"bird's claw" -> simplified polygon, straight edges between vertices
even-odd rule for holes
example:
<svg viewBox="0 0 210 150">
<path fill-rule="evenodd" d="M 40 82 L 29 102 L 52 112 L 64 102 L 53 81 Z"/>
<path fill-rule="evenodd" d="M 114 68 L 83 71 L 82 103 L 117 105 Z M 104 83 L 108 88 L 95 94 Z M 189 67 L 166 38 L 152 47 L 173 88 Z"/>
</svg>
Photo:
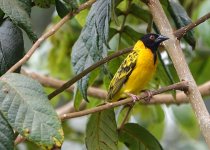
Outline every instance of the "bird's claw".
<svg viewBox="0 0 210 150">
<path fill-rule="evenodd" d="M 137 95 L 130 93 L 125 93 L 132 98 L 133 102 L 134 103 L 139 99 Z"/>
<path fill-rule="evenodd" d="M 146 98 L 145 96 L 144 100 L 147 104 L 148 103 L 149 103 L 153 95 L 152 95 L 151 91 L 147 90 L 143 90 L 140 92 L 144 92 L 146 94 Z"/>
</svg>

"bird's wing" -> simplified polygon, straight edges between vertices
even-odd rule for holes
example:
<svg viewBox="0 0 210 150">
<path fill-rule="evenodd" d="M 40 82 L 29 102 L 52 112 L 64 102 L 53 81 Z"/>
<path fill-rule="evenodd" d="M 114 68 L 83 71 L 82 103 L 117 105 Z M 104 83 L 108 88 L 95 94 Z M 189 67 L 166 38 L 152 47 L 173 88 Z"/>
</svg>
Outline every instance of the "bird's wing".
<svg viewBox="0 0 210 150">
<path fill-rule="evenodd" d="M 117 92 L 119 92 L 125 82 L 126 82 L 133 70 L 135 68 L 138 55 L 139 54 L 135 51 L 132 51 L 126 58 L 120 66 L 110 83 L 108 91 L 108 95 L 107 99 L 110 100 L 114 97 Z"/>
</svg>

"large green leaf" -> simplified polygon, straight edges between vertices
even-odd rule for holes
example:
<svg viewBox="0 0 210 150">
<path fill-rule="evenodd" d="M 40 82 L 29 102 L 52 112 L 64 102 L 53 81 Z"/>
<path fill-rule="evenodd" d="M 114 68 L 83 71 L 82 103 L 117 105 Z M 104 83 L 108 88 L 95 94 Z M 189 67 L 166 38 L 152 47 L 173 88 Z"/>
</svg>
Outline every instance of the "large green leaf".
<svg viewBox="0 0 210 150">
<path fill-rule="evenodd" d="M 170 7 L 168 7 L 170 13 L 173 18 L 175 23 L 178 29 L 179 28 L 180 28 L 187 25 L 192 22 L 190 18 L 185 10 L 180 3 L 174 0 L 169 0 Z M 195 46 L 195 42 L 196 44 L 195 38 L 193 32 L 193 30 L 189 30 L 191 31 L 188 31 L 184 37 L 184 39 L 194 48 Z"/>
<path fill-rule="evenodd" d="M 0 75 L 4 74 L 6 71 L 18 61 L 22 58 L 24 50 L 24 45 L 23 40 L 22 31 L 12 23 L 10 19 L 7 19 L 1 24 L 0 29 Z M 21 70 L 19 69 L 16 71 L 18 72 Z"/>
<path fill-rule="evenodd" d="M 10 74 L 6 74 L 0 78 L 0 109 L 5 118 L 6 118 L 11 126 L 23 136 L 41 146 L 48 149 L 54 147 L 52 146 L 60 147 L 63 141 L 63 132 L 60 121 L 54 109 L 50 104 L 46 94 L 44 93 L 41 85 L 36 81 L 24 76 L 19 74 L 12 73 Z"/>
<path fill-rule="evenodd" d="M 0 110 L 0 140 L 1 138 L 0 143 L 0 149 L 3 150 L 10 150 L 14 149 L 14 138 L 15 138 L 13 130 L 10 126 L 6 119 L 5 118 L 2 114 Z"/>
<path fill-rule="evenodd" d="M 21 7 L 24 8 L 24 9 L 28 14 L 30 16 L 32 4 L 32 0 L 18 0 Z"/>
<path fill-rule="evenodd" d="M 163 149 L 157 139 L 149 132 L 144 128 L 137 124 L 131 123 L 126 123 L 123 128 L 119 131 L 119 140 L 125 144 L 130 150 L 145 150 L 143 149 L 150 150 L 161 150 Z"/>
<path fill-rule="evenodd" d="M 31 40 L 36 41 L 37 38 L 35 34 L 32 29 L 32 25 L 30 20 L 28 12 L 25 9 L 19 0 L 0 0 L 0 7 L 6 15 L 10 17 L 11 20 L 25 31 Z"/>
<path fill-rule="evenodd" d="M 104 111 L 92 114 L 89 121 L 87 125 L 86 133 L 86 137 L 85 139 L 87 150 L 117 150 L 117 143 L 118 139 L 117 132 L 117 128 L 114 111 L 113 109 L 107 109 L 109 110 L 104 110 Z"/>
<path fill-rule="evenodd" d="M 109 27 L 110 15 L 111 4 L 112 4 L 111 0 L 97 0 L 93 5 L 88 15 L 86 24 L 81 33 L 79 38 L 76 42 L 73 47 L 72 56 L 72 62 L 74 69 L 75 73 L 78 74 L 91 65 L 101 59 L 107 55 L 107 43 Z M 87 100 L 87 89 L 88 85 L 89 75 L 87 75 L 78 81 L 78 86 L 81 92 L 84 99 Z"/>
</svg>

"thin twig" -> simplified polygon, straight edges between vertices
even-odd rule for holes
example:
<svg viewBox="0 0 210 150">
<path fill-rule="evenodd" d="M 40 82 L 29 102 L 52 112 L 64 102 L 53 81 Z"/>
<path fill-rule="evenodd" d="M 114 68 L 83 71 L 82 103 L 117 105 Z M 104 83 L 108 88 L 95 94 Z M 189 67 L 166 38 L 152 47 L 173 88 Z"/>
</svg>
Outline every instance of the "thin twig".
<svg viewBox="0 0 210 150">
<path fill-rule="evenodd" d="M 35 51 L 40 45 L 42 42 L 52 35 L 61 28 L 62 25 L 66 23 L 69 19 L 77 14 L 81 11 L 91 6 L 96 0 L 90 0 L 80 5 L 78 9 L 72 13 L 72 12 L 69 13 L 63 18 L 55 25 L 49 29 L 49 31 L 44 34 L 35 42 L 31 48 L 22 59 L 21 59 L 7 71 L 7 73 L 12 72 L 13 72 L 27 61 L 32 55 Z"/>
<path fill-rule="evenodd" d="M 123 119 L 123 120 L 119 128 L 120 129 L 122 129 L 127 121 L 128 121 L 129 116 L 132 109 L 134 105 L 127 105 L 129 106 L 124 106 L 124 107 L 128 107 L 128 109 L 124 118 Z M 125 109 L 126 108 L 124 108 L 124 109 Z"/>
<path fill-rule="evenodd" d="M 66 81 L 61 80 L 57 79 L 47 76 L 32 72 L 24 71 L 26 70 L 21 69 L 21 73 L 32 78 L 36 80 L 44 86 L 47 87 L 53 88 L 57 89 L 55 88 L 60 88 L 62 85 L 66 83 Z M 107 93 L 106 91 L 98 88 L 93 87 L 89 87 L 87 93 L 90 96 L 100 99 L 106 99 Z M 73 85 L 69 87 L 65 90 L 72 93 L 74 89 L 74 85 Z"/>
<path fill-rule="evenodd" d="M 210 13 L 207 13 L 207 14 L 203 16 L 194 22 L 191 23 L 186 26 L 179 29 L 174 32 L 174 34 L 178 39 L 182 39 L 180 38 L 182 37 L 190 30 L 191 30 L 200 24 L 204 22 L 210 18 Z"/>
<path fill-rule="evenodd" d="M 182 92 L 177 92 L 177 93 L 174 99 L 174 96 L 170 94 L 166 94 L 162 93 L 163 94 L 154 95 L 149 103 L 140 103 L 142 104 L 149 105 L 153 105 L 168 104 L 166 105 L 175 104 L 180 104 L 189 103 L 189 100 L 186 95 Z M 72 102 L 70 102 L 62 106 L 55 110 L 59 114 L 57 115 L 62 115 L 62 114 L 75 112 L 75 110 Z M 207 82 L 199 86 L 199 89 L 203 97 L 204 96 L 210 96 L 210 81 Z M 85 107 L 86 102 L 84 101 L 83 100 L 80 106 L 80 110 L 83 110 Z"/>
<path fill-rule="evenodd" d="M 181 48 L 179 40 L 174 36 L 173 29 L 171 26 L 169 21 L 161 5 L 159 0 L 148 0 L 147 4 L 150 10 L 153 17 L 153 19 L 155 23 L 159 29 L 160 33 L 170 38 L 166 41 L 164 43 L 168 53 L 170 57 L 171 58 L 180 80 L 183 81 L 188 81 L 189 83 L 189 88 L 187 94 L 188 97 L 194 111 L 199 124 L 199 126 L 205 139 L 207 143 L 209 148 L 210 148 L 210 119 L 208 111 L 205 105 L 201 95 L 194 79 L 190 71 L 184 55 Z"/>
<path fill-rule="evenodd" d="M 82 116 L 98 112 L 103 110 L 108 109 L 119 106 L 131 103 L 134 100 L 131 98 L 126 98 L 126 99 L 119 101 L 111 103 L 106 103 L 108 104 L 103 105 L 93 108 L 85 110 L 72 113 L 64 114 L 60 116 L 61 120 L 65 120 L 68 119 Z M 169 86 L 158 89 L 159 90 L 150 91 L 151 95 L 152 96 L 165 92 L 172 90 L 180 90 L 187 91 L 188 87 L 188 82 L 184 81 Z M 144 93 L 139 96 L 138 95 L 138 100 L 135 102 L 142 102 L 139 100 L 143 99 L 146 99 L 148 95 Z"/>
<path fill-rule="evenodd" d="M 176 100 L 171 94 L 161 94 L 153 96 L 150 103 L 144 103 L 148 105 L 161 104 L 178 104 L 187 103 L 189 102 L 186 96 L 183 92 L 177 92 L 176 96 Z M 59 88 L 61 86 L 65 83 L 65 81 L 57 79 L 47 76 L 36 73 L 29 72 L 22 69 L 21 72 L 21 73 L 30 77 L 36 80 L 44 86 L 47 87 L 55 88 Z M 88 90 L 88 95 L 102 100 L 106 99 L 107 93 L 107 91 L 102 89 L 93 87 L 89 87 Z M 198 88 L 202 96 L 210 96 L 210 81 L 208 81 L 198 86 Z M 57 112 L 59 112 L 58 114 L 68 113 L 70 112 L 74 112 L 74 110 L 72 102 L 70 102 L 60 107 Z M 66 91 L 71 92 L 73 92 L 74 88 L 74 86 L 70 86 Z"/>
<path fill-rule="evenodd" d="M 123 54 L 125 54 L 131 51 L 132 49 L 132 47 L 128 48 L 127 48 L 119 51 L 113 54 L 108 56 L 94 64 L 83 71 L 74 77 L 70 80 L 68 81 L 59 88 L 54 91 L 50 94 L 48 96 L 49 99 L 51 99 L 57 95 L 65 90 L 76 82 L 83 77 L 89 73 L 93 70 L 105 63 Z"/>
</svg>

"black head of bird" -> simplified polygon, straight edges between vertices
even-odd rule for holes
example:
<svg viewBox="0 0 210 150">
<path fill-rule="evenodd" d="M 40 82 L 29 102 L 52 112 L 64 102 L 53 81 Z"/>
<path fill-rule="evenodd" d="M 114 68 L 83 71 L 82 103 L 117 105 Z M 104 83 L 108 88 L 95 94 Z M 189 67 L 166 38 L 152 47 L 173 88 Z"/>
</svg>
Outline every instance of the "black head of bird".
<svg viewBox="0 0 210 150">
<path fill-rule="evenodd" d="M 148 34 L 144 35 L 141 39 L 145 46 L 150 49 L 154 52 L 156 52 L 158 47 L 160 44 L 162 42 L 170 38 L 167 37 L 159 34 L 149 33 L 151 34 Z"/>
</svg>

